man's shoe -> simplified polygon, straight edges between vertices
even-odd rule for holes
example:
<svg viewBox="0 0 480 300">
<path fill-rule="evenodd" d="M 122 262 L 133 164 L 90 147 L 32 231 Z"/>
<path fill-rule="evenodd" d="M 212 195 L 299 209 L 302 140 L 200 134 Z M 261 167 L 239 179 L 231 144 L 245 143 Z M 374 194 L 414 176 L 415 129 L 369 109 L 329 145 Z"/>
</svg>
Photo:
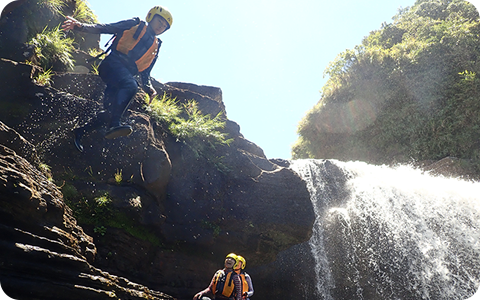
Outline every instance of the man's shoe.
<svg viewBox="0 0 480 300">
<path fill-rule="evenodd" d="M 105 135 L 105 138 L 108 139 L 115 139 L 119 137 L 126 136 L 130 135 L 133 131 L 132 127 L 128 125 L 121 125 L 119 126 L 113 127 L 108 130 Z"/>
<path fill-rule="evenodd" d="M 81 139 L 83 135 L 83 133 L 81 129 L 79 128 L 73 129 L 75 137 L 74 138 L 74 144 L 77 150 L 81 152 L 83 152 L 84 149 L 81 143 Z"/>
</svg>

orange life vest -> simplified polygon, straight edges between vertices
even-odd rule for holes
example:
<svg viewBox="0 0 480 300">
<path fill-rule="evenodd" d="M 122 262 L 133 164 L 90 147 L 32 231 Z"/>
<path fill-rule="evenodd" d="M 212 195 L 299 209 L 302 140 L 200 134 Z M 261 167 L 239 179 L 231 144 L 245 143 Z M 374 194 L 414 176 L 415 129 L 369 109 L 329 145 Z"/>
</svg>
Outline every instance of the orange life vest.
<svg viewBox="0 0 480 300">
<path fill-rule="evenodd" d="M 242 289 L 243 293 L 246 292 L 250 291 L 249 290 L 248 282 L 246 280 L 245 273 L 240 271 L 236 273 L 240 276 L 240 277 L 242 284 Z"/>
<path fill-rule="evenodd" d="M 144 22 L 140 22 L 139 24 L 123 32 L 122 35 L 116 38 L 113 47 L 117 51 L 126 55 L 130 61 L 134 62 L 138 71 L 141 72 L 147 69 L 151 64 L 157 55 L 159 44 L 158 40 L 153 34 L 153 38 L 148 35 L 145 37 L 147 27 Z"/>
<path fill-rule="evenodd" d="M 225 297 L 229 298 L 233 296 L 235 286 L 233 280 L 233 274 L 235 274 L 235 272 L 231 271 L 227 272 L 226 274 L 224 270 L 218 270 L 214 276 L 214 279 L 212 288 L 212 292 L 216 295 L 221 295 Z"/>
</svg>

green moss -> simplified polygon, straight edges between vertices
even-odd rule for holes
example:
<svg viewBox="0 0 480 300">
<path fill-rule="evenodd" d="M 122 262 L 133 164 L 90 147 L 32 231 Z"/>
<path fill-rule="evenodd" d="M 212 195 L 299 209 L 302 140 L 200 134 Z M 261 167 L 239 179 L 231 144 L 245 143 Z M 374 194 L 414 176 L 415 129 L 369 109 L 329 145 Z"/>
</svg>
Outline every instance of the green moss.
<svg viewBox="0 0 480 300">
<path fill-rule="evenodd" d="M 72 184 L 68 183 L 63 183 L 65 184 L 61 187 L 61 191 L 64 199 L 69 201 L 74 199 L 78 197 L 79 195 L 78 190 Z"/>
<path fill-rule="evenodd" d="M 217 222 L 208 221 L 206 220 L 202 220 L 201 223 L 201 227 L 205 229 L 208 229 L 213 231 L 213 235 L 214 237 L 218 237 L 222 230 L 220 226 Z"/>
<path fill-rule="evenodd" d="M 126 214 L 113 207 L 111 197 L 106 193 L 101 191 L 97 197 L 88 199 L 84 197 L 79 198 L 80 196 L 75 188 L 69 184 L 65 184 L 62 189 L 66 202 L 73 211 L 75 217 L 78 221 L 80 225 L 88 225 L 93 226 L 94 233 L 98 234 L 102 236 L 108 235 L 108 228 L 115 228 L 120 229 L 138 239 L 149 242 L 156 247 L 164 248 L 165 246 L 159 237 L 151 230 L 139 224 Z"/>
<path fill-rule="evenodd" d="M 157 247 L 164 248 L 165 246 L 159 237 L 153 232 L 145 227 L 140 225 L 130 218 L 125 214 L 120 212 L 114 212 L 111 217 L 105 221 L 105 226 L 119 229 L 123 230 L 132 236 L 141 240 L 150 242 L 153 245 Z"/>
<path fill-rule="evenodd" d="M 13 103 L 5 101 L 0 101 L 0 111 L 4 112 L 8 112 L 9 117 L 20 118 L 22 119 L 28 116 L 32 111 L 32 105 L 30 104 L 18 102 Z"/>
</svg>

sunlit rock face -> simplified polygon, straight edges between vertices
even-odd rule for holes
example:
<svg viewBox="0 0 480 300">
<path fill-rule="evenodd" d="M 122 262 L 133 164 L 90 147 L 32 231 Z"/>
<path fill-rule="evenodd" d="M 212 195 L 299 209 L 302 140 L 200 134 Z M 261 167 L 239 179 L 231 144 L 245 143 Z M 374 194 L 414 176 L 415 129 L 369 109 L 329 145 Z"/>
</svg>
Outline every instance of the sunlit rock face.
<svg viewBox="0 0 480 300">
<path fill-rule="evenodd" d="M 98 48 L 98 35 L 64 34 L 75 39 L 76 51 L 72 54 L 77 64 L 72 72 L 66 72 L 62 66 L 54 65 L 51 87 L 37 85 L 33 80 L 45 70 L 25 63 L 25 59 L 38 60 L 33 48 L 25 44 L 30 33 L 41 32 L 46 24 L 52 29 L 63 21 L 64 16 L 48 14 L 44 9 L 36 10 L 38 18 L 30 19 L 33 1 L 8 1 L 0 6 L 0 176 L 0 254 L 0 298 L 6 295 L 21 299 L 103 299 L 110 297 L 125 299 L 171 299 L 167 294 L 179 299 L 191 299 L 195 293 L 207 286 L 214 272 L 222 266 L 225 255 L 231 252 L 242 254 L 248 261 L 248 270 L 254 278 L 257 299 L 271 297 L 269 288 L 281 284 L 284 290 L 299 290 L 299 283 L 290 280 L 299 270 L 283 253 L 296 250 L 310 238 L 315 217 L 309 195 L 303 180 L 283 162 L 267 160 L 261 148 L 243 137 L 239 124 L 228 119 L 220 88 L 177 82 L 163 84 L 153 80 L 153 84 L 158 93 L 175 99 L 181 107 L 194 99 L 202 115 L 221 116 L 231 144 L 210 147 L 206 141 L 194 147 L 187 142 L 178 140 L 169 133 L 168 125 L 152 118 L 145 106 L 144 94 L 138 92 L 124 118 L 135 130 L 130 136 L 109 141 L 104 138 L 106 128 L 100 128 L 82 137 L 83 154 L 74 149 L 72 130 L 91 120 L 102 107 L 103 90 L 105 86 L 98 76 L 93 74 L 95 61 L 87 53 L 89 48 Z M 72 14 L 74 1 L 66 1 L 65 15 Z M 277 299 L 291 299 L 290 294 L 277 295 Z"/>
<path fill-rule="evenodd" d="M 292 299 L 299 295 L 304 299 L 386 299 L 391 291 L 405 298 L 463 299 L 472 295 L 480 280 L 473 275 L 478 268 L 478 184 L 455 179 L 435 177 L 409 167 L 390 168 L 334 161 L 296 161 L 268 160 L 258 146 L 244 139 L 237 123 L 226 119 L 226 131 L 233 140 L 230 146 L 217 147 L 207 156 L 198 155 L 189 145 L 172 137 L 165 128 L 148 114 L 141 94 L 137 95 L 126 117 L 135 129 L 131 136 L 111 141 L 103 139 L 105 128 L 94 131 L 83 137 L 84 153 L 78 152 L 73 145 L 72 129 L 93 117 L 102 107 L 103 84 L 97 76 L 90 74 L 61 74 L 55 77 L 52 89 L 35 85 L 30 78 L 38 71 L 34 67 L 9 60 L 1 60 L 0 73 L 9 85 L 3 85 L 0 118 L 5 120 L 0 136 L 3 164 L 2 220 L 6 239 L 3 259 L 12 263 L 2 265 L 2 274 L 32 274 L 41 268 L 40 276 L 29 275 L 30 291 L 46 292 L 36 287 L 42 277 L 54 282 L 51 272 L 81 272 L 89 280 L 83 285 L 77 284 L 75 278 L 62 275 L 62 282 L 71 286 L 84 286 L 89 295 L 134 294 L 143 289 L 158 299 L 169 298 L 154 289 L 185 300 L 207 285 L 214 271 L 222 266 L 224 255 L 236 251 L 247 258 L 249 272 L 255 280 L 256 296 Z M 155 81 L 155 87 L 184 103 L 194 98 L 205 114 L 225 113 L 220 89 L 179 83 L 163 84 Z M 108 195 L 111 202 L 102 226 L 89 219 L 76 219 L 77 209 L 103 195 Z M 130 290 L 125 290 L 125 285 L 108 283 L 90 294 L 91 281 L 99 274 L 117 283 L 120 276 L 141 284 Z M 432 173 L 459 174 L 454 158 L 423 166 Z M 19 293 L 27 280 L 20 275 L 6 280 L 12 293 Z M 74 212 L 66 204 L 63 195 L 68 188 L 76 192 L 66 197 Z M 41 264 L 27 269 L 25 262 L 40 260 Z M 57 291 L 59 298 L 71 292 L 71 288 Z"/>
<path fill-rule="evenodd" d="M 257 277 L 258 295 L 280 281 L 287 282 L 296 268 L 292 267 L 281 276 L 269 276 L 282 258 L 277 255 L 310 239 L 315 216 L 304 180 L 280 161 L 271 161 L 265 157 L 261 148 L 242 137 L 239 124 L 224 117 L 225 131 L 232 140 L 230 145 L 220 145 L 203 152 L 173 137 L 164 125 L 150 116 L 145 106 L 144 95 L 138 92 L 124 119 L 135 129 L 131 136 L 110 140 L 104 139 L 105 127 L 86 134 L 82 139 L 84 152 L 78 152 L 73 144 L 73 129 L 91 120 L 101 108 L 104 86 L 98 75 L 61 73 L 52 78 L 52 87 L 43 87 L 35 84 L 31 79 L 40 71 L 34 67 L 3 58 L 0 62 L 1 76 L 10 84 L 2 86 L 0 120 L 18 133 L 19 138 L 7 134 L 3 136 L 0 145 L 15 145 L 15 139 L 24 139 L 30 145 L 18 154 L 30 159 L 32 150 L 37 153 L 32 164 L 44 165 L 57 188 L 56 202 L 66 209 L 72 208 L 71 218 L 92 238 L 91 243 L 96 251 L 88 251 L 91 266 L 180 298 L 189 298 L 207 285 L 215 270 L 221 267 L 226 253 L 237 252 L 247 257 L 250 272 Z M 203 114 L 213 116 L 226 113 L 219 88 L 177 83 L 153 83 L 159 94 L 166 93 L 183 105 L 194 99 Z M 21 249 L 28 255 L 29 247 Z M 98 202 L 109 206 L 102 208 Z M 37 219 L 30 219 L 37 226 Z M 291 291 L 298 286 L 291 285 Z"/>
</svg>

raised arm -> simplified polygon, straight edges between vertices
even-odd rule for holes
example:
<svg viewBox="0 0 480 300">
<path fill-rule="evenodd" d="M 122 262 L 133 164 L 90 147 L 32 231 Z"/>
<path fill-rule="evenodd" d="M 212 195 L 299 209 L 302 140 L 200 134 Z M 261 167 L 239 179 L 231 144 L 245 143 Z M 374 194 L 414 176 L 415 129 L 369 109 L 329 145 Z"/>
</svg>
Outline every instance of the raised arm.
<svg viewBox="0 0 480 300">
<path fill-rule="evenodd" d="M 90 24 L 82 23 L 70 16 L 67 16 L 66 19 L 62 25 L 62 30 L 76 30 L 89 33 L 100 34 L 114 34 L 119 33 L 132 27 L 136 25 L 140 22 L 140 18 L 134 18 L 120 21 L 115 23 L 103 24 Z"/>
</svg>

